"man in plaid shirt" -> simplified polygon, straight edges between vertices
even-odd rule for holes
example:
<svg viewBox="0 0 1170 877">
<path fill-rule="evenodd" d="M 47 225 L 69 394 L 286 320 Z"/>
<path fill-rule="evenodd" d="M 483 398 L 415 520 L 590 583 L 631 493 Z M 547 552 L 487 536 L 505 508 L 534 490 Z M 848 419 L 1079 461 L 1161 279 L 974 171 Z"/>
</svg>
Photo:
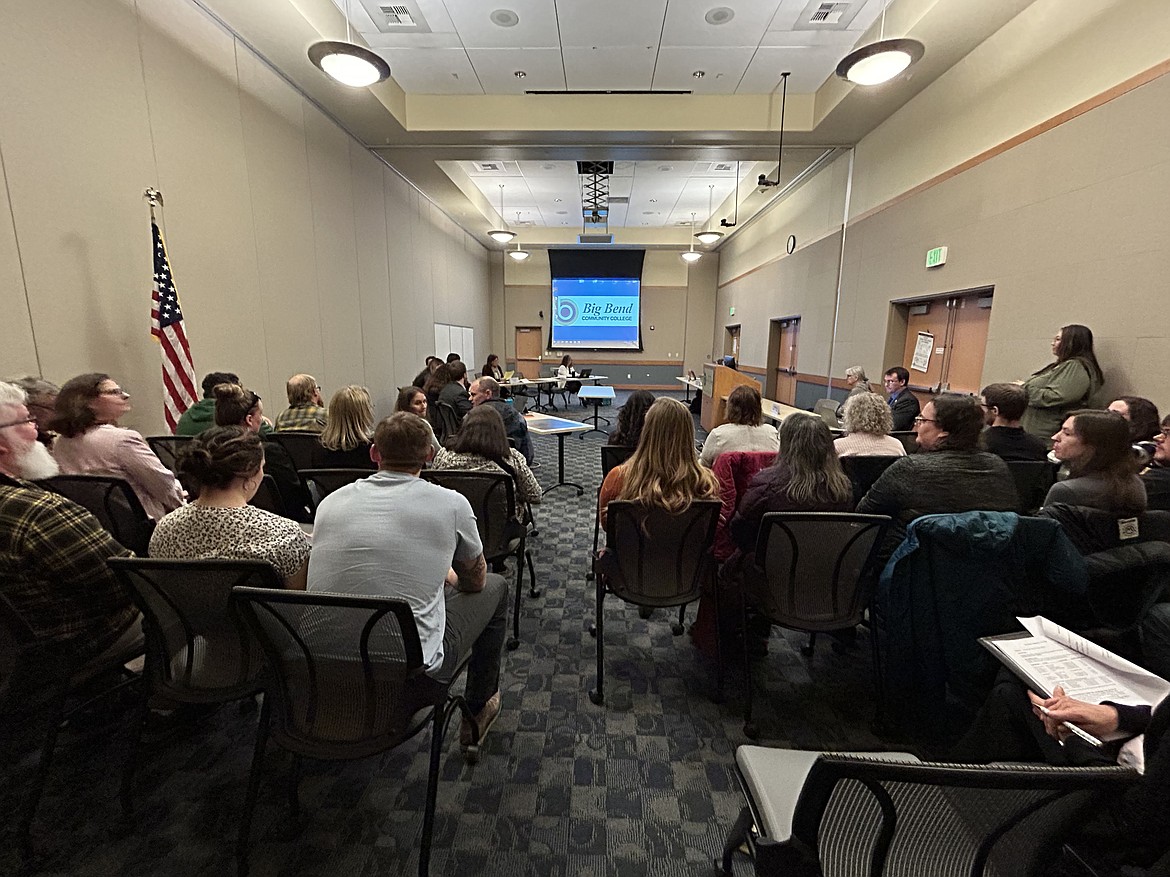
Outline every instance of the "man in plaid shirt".
<svg viewBox="0 0 1170 877">
<path fill-rule="evenodd" d="M 85 663 L 104 653 L 119 654 L 142 642 L 141 618 L 128 593 L 113 576 L 105 561 L 109 556 L 127 556 L 132 553 L 116 542 L 92 515 L 79 505 L 28 482 L 56 474 L 56 464 L 37 440 L 36 422 L 29 416 L 23 389 L 0 381 L 0 592 L 33 631 L 39 643 L 74 662 Z"/>
<path fill-rule="evenodd" d="M 327 410 L 324 406 L 320 385 L 312 375 L 298 374 L 288 380 L 286 389 L 290 407 L 278 416 L 275 425 L 276 431 L 303 431 L 322 432 L 327 422 Z"/>
</svg>

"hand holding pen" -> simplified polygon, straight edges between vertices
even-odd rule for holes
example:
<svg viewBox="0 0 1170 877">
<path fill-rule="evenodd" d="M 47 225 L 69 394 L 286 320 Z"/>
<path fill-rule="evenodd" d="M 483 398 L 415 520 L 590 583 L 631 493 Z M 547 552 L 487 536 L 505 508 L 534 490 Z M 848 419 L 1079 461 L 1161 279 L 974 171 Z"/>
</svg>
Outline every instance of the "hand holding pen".
<svg viewBox="0 0 1170 877">
<path fill-rule="evenodd" d="M 1098 739 L 1118 730 L 1118 713 L 1114 707 L 1101 704 L 1091 704 L 1068 696 L 1061 685 L 1054 688 L 1052 697 L 1044 698 L 1029 691 L 1034 714 L 1042 721 L 1048 734 L 1062 744 L 1070 733 L 1075 733 L 1079 730 Z"/>
</svg>

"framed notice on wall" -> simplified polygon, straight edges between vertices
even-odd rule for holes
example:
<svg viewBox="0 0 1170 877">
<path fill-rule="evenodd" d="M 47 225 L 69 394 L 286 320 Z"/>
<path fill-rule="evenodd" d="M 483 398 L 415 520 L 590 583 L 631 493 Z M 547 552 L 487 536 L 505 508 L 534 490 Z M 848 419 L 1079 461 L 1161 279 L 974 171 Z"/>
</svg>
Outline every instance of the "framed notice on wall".
<svg viewBox="0 0 1170 877">
<path fill-rule="evenodd" d="M 929 368 L 930 358 L 934 343 L 934 338 L 933 334 L 923 332 L 919 332 L 910 366 L 911 369 L 921 372 L 927 372 Z"/>
</svg>

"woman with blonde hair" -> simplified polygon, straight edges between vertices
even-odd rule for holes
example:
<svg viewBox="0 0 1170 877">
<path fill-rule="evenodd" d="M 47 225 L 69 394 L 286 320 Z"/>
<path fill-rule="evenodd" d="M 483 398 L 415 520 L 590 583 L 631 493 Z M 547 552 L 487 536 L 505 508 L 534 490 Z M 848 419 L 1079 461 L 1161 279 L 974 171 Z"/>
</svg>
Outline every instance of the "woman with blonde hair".
<svg viewBox="0 0 1170 877">
<path fill-rule="evenodd" d="M 605 524 L 607 505 L 614 500 L 627 500 L 677 513 L 685 511 L 694 500 L 715 499 L 719 497 L 718 486 L 713 474 L 699 462 L 695 449 L 693 416 L 683 402 L 662 396 L 649 407 L 637 447 L 627 462 L 614 468 L 606 477 L 599 496 L 600 523 Z"/>
<path fill-rule="evenodd" d="M 904 456 L 906 452 L 902 442 L 888 434 L 892 428 L 892 413 L 886 400 L 876 394 L 866 392 L 847 399 L 843 407 L 843 425 L 846 435 L 833 441 L 837 457 L 852 456 Z"/>
<path fill-rule="evenodd" d="M 374 425 L 374 411 L 369 391 L 362 386 L 350 385 L 335 391 L 329 402 L 329 419 L 319 438 L 319 447 L 313 449 L 312 464 L 314 468 L 376 468 L 369 456 Z"/>
</svg>

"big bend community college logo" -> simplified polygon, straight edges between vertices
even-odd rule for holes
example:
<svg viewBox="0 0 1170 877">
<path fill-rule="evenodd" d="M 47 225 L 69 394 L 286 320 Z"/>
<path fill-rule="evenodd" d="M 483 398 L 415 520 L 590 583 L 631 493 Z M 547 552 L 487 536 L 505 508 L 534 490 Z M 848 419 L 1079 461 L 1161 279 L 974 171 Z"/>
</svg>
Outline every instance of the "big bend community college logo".
<svg viewBox="0 0 1170 877">
<path fill-rule="evenodd" d="M 557 300 L 554 314 L 556 322 L 563 325 L 573 324 L 578 317 L 578 310 L 576 305 L 571 299 L 561 298 Z"/>
</svg>

